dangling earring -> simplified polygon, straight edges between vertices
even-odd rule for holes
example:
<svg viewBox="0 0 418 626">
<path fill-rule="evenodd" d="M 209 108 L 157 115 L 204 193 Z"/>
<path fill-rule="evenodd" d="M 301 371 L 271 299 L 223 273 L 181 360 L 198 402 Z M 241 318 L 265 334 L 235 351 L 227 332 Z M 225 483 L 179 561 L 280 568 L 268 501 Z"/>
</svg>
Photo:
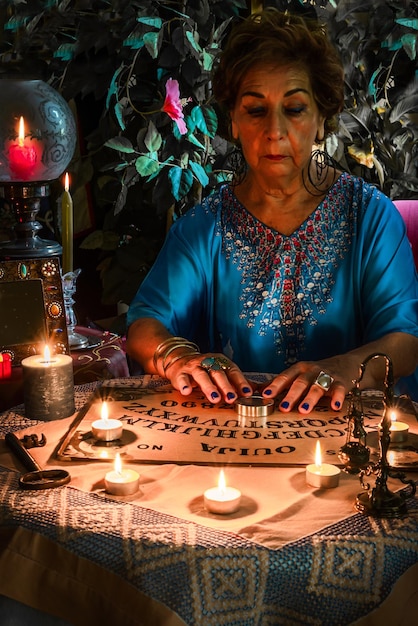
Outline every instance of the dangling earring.
<svg viewBox="0 0 418 626">
<path fill-rule="evenodd" d="M 241 148 L 240 145 L 234 145 L 233 149 L 226 159 L 227 169 L 230 169 L 232 173 L 232 179 L 231 183 L 232 187 L 234 187 L 242 183 L 246 176 L 248 167 Z"/>
<path fill-rule="evenodd" d="M 328 153 L 325 148 L 319 148 L 312 151 L 307 169 L 307 181 L 305 179 L 305 174 L 302 172 L 303 183 L 307 191 L 313 195 L 322 195 L 328 191 L 334 182 L 336 169 L 336 163 Z M 332 171 L 332 176 L 330 177 L 330 171 Z M 307 182 L 308 182 L 311 188 L 308 187 Z M 312 191 L 312 187 L 316 192 Z"/>
</svg>

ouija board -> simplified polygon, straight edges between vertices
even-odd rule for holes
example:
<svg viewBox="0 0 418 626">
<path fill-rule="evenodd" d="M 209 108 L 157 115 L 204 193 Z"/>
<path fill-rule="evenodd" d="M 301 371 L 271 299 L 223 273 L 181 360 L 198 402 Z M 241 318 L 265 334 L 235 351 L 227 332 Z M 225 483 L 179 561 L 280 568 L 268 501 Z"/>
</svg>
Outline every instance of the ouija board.
<svg viewBox="0 0 418 626">
<path fill-rule="evenodd" d="M 275 407 L 273 413 L 263 418 L 242 417 L 233 406 L 226 404 L 211 404 L 198 389 L 189 396 L 183 396 L 162 379 L 153 376 L 106 381 L 93 395 L 91 399 L 78 414 L 58 448 L 57 457 L 61 461 L 113 460 L 118 451 L 122 459 L 131 462 L 159 464 L 163 463 L 213 465 L 300 466 L 314 462 L 316 440 L 321 442 L 322 462 L 341 466 L 338 453 L 347 440 L 347 414 L 346 405 L 341 412 L 333 412 L 327 403 L 318 406 L 306 416 L 297 412 L 283 413 Z M 397 419 L 409 423 L 409 434 L 407 444 L 390 446 L 391 462 L 394 467 L 418 471 L 418 428 L 417 415 L 412 402 L 399 400 Z M 382 396 L 371 394 L 363 398 L 364 424 L 367 434 L 366 443 L 371 452 L 371 460 L 378 458 L 378 430 L 382 415 Z M 92 423 L 100 418 L 103 401 L 108 405 L 109 419 L 118 418 L 123 424 L 122 436 L 118 440 L 107 442 L 96 440 L 92 433 Z"/>
</svg>

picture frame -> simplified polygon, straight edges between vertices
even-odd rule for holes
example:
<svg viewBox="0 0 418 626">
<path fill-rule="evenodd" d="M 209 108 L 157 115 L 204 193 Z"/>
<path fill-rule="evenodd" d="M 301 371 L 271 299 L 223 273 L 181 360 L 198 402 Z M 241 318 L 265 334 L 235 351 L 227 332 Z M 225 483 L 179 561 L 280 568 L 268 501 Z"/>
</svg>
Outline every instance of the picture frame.
<svg viewBox="0 0 418 626">
<path fill-rule="evenodd" d="M 69 347 L 59 257 L 0 260 L 0 354 L 10 353 L 12 366 L 18 366 L 24 358 L 36 354 L 42 354 L 45 344 L 49 346 L 52 354 L 69 354 Z"/>
</svg>

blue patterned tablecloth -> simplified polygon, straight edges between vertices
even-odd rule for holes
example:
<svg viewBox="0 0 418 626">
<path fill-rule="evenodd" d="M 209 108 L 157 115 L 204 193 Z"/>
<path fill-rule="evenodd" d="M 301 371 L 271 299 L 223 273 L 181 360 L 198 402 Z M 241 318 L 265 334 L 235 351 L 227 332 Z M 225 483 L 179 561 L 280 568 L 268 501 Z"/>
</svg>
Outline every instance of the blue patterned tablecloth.
<svg viewBox="0 0 418 626">
<path fill-rule="evenodd" d="M 386 598 L 397 579 L 412 565 L 418 562 L 418 501 L 415 497 L 408 500 L 408 516 L 402 519 L 379 520 L 358 513 L 321 531 L 288 544 L 276 550 L 266 548 L 231 533 L 213 529 L 125 502 L 115 502 L 93 493 L 86 493 L 69 486 L 41 492 L 29 492 L 19 489 L 17 473 L 2 469 L 0 473 L 0 520 L 2 526 L 27 528 L 43 535 L 70 551 L 90 560 L 118 575 L 149 596 L 158 600 L 174 611 L 190 626 L 345 626 L 374 609 Z M 4 414 L 0 431 L 23 428 L 28 425 L 24 417 L 13 419 L 11 414 Z M 85 401 L 79 393 L 78 403 Z"/>
</svg>

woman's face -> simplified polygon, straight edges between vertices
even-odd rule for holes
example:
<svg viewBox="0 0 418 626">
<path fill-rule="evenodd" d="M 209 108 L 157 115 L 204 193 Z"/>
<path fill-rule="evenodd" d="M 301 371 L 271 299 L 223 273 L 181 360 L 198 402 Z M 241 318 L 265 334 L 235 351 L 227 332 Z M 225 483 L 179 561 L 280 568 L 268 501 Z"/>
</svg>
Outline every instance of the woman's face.
<svg viewBox="0 0 418 626">
<path fill-rule="evenodd" d="M 231 112 L 232 132 L 234 139 L 239 140 L 250 171 L 263 186 L 267 184 L 268 188 L 287 186 L 296 180 L 300 183 L 302 170 L 308 166 L 314 141 L 324 137 L 324 119 L 320 114 L 314 99 L 309 78 L 304 70 L 296 66 L 261 68 L 257 66 L 249 70 L 241 83 L 234 108 Z"/>
</svg>

